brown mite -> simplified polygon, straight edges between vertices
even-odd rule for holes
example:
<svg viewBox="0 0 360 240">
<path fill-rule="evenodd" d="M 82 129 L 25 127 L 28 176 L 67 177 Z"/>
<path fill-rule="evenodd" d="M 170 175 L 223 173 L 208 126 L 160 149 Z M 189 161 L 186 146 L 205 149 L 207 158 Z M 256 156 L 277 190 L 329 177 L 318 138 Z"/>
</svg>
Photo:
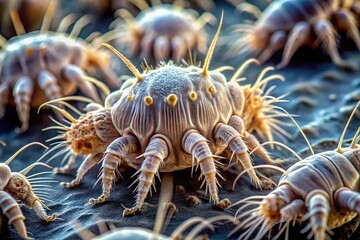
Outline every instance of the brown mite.
<svg viewBox="0 0 360 240">
<path fill-rule="evenodd" d="M 360 140 L 360 126 L 355 134 L 350 146 L 345 148 L 341 148 L 345 134 L 347 128 L 360 103 L 358 102 L 347 123 L 338 144 L 338 148 L 333 151 L 328 151 L 315 154 L 306 158 L 290 167 L 281 177 L 277 188 L 266 196 L 252 196 L 242 200 L 233 205 L 245 203 L 238 211 L 239 212 L 247 207 L 256 205 L 258 207 L 247 210 L 236 217 L 242 222 L 234 229 L 233 233 L 240 229 L 248 229 L 240 235 L 239 239 L 262 239 L 271 229 L 276 224 L 280 224 L 279 232 L 275 237 L 275 239 L 279 238 L 284 231 L 286 231 L 286 239 L 289 239 L 289 226 L 292 221 L 308 222 L 306 227 L 301 231 L 304 233 L 310 230 L 309 239 L 314 236 L 316 240 L 324 240 L 329 238 L 332 233 L 332 229 L 336 228 L 350 221 L 360 213 L 360 183 L 359 179 L 360 163 L 360 147 L 358 144 Z M 259 231 L 255 232 L 259 227 Z"/>
<path fill-rule="evenodd" d="M 153 59 L 157 62 L 170 59 L 179 62 L 187 55 L 188 51 L 195 52 L 197 51 L 204 52 L 207 39 L 207 35 L 203 28 L 206 23 L 215 20 L 215 17 L 209 13 L 205 13 L 198 18 L 192 11 L 176 7 L 172 5 L 160 3 L 150 8 L 145 1 L 136 1 L 142 12 L 135 18 L 131 13 L 124 9 L 119 9 L 118 14 L 122 20 L 114 22 L 119 22 L 116 26 L 114 31 L 119 35 L 118 41 L 119 45 L 125 49 L 129 49 L 129 54 L 139 56 L 139 58 Z"/>
<path fill-rule="evenodd" d="M 230 52 L 237 54 L 248 53 L 250 52 L 255 54 L 262 63 L 268 59 L 277 51 L 283 49 L 282 61 L 276 67 L 281 68 L 287 66 L 295 52 L 302 46 L 308 46 L 312 48 L 322 47 L 325 52 L 329 54 L 331 59 L 337 66 L 344 67 L 350 67 L 350 65 L 342 60 L 337 49 L 337 42 L 339 38 L 336 30 L 345 32 L 355 43 L 358 48 L 360 48 L 360 41 L 357 18 L 360 16 L 360 2 L 352 0 L 347 1 L 337 0 L 285 0 L 281 1 L 274 1 L 267 7 L 263 13 L 254 6 L 247 3 L 241 3 L 238 7 L 252 12 L 260 18 L 254 23 L 250 23 L 240 24 L 240 26 L 236 31 L 241 34 L 236 36 L 237 40 L 231 43 Z"/>
<path fill-rule="evenodd" d="M 41 165 L 47 166 L 46 164 L 37 162 L 27 167 L 19 172 L 12 172 L 9 166 L 10 162 L 22 151 L 29 146 L 37 144 L 46 148 L 45 146 L 40 143 L 34 142 L 23 147 L 14 154 L 4 163 L 0 163 L 0 207 L 1 211 L 9 220 L 9 224 L 13 225 L 22 239 L 29 239 L 24 221 L 25 219 L 20 207 L 19 201 L 35 211 L 36 214 L 42 219 L 48 222 L 54 221 L 58 217 L 54 214 L 48 216 L 44 208 L 47 208 L 43 201 L 46 200 L 47 193 L 49 190 L 47 185 L 41 184 L 43 183 L 54 182 L 51 178 L 37 176 L 45 174 L 48 172 L 37 173 L 27 177 L 26 176 L 31 169 L 36 166 Z"/>
<path fill-rule="evenodd" d="M 86 155 L 86 158 L 78 170 L 76 179 L 70 183 L 63 183 L 67 188 L 79 184 L 84 174 L 98 162 L 103 161 L 101 178 L 103 186 L 103 194 L 97 199 L 90 199 L 88 204 L 98 204 L 107 201 L 119 165 L 129 166 L 138 170 L 139 175 L 134 184 L 138 184 L 135 208 L 125 209 L 124 216 L 131 215 L 140 211 L 156 175 L 160 172 L 171 172 L 187 168 L 199 167 L 204 178 L 203 184 L 210 193 L 210 200 L 219 208 L 225 208 L 229 202 L 227 199 L 220 200 L 218 194 L 218 182 L 217 177 L 221 177 L 216 166 L 218 160 L 230 154 L 246 169 L 252 166 L 248 150 L 257 148 L 255 153 L 260 156 L 268 163 L 274 163 L 251 132 L 256 131 L 262 133 L 264 137 L 272 139 L 272 133 L 282 133 L 281 124 L 272 117 L 283 116 L 273 104 L 282 100 L 268 95 L 269 91 L 261 95 L 262 88 L 271 80 L 282 77 L 278 75 L 263 78 L 270 68 L 263 70 L 253 86 L 242 87 L 237 83 L 243 79 L 239 77 L 248 64 L 257 60 L 249 60 L 236 72 L 229 82 L 219 70 L 211 71 L 207 69 L 220 31 L 222 21 L 210 47 L 203 67 L 189 66 L 177 66 L 171 63 L 163 64 L 155 69 L 148 69 L 142 75 L 131 62 L 120 53 L 109 45 L 104 44 L 119 56 L 133 73 L 135 77 L 127 80 L 120 90 L 112 93 L 106 98 L 105 107 L 98 106 L 97 110 L 87 113 L 77 120 L 65 111 L 60 112 L 73 123 L 69 126 L 60 124 L 47 129 L 59 129 L 64 131 L 53 140 L 60 140 L 49 153 L 64 148 L 47 161 L 64 153 Z M 272 188 L 269 182 L 259 178 L 254 170 L 250 170 L 249 175 L 257 188 Z M 245 107 L 244 104 L 255 102 L 264 109 Z M 244 123 L 244 119 L 248 119 L 255 124 Z"/>
<path fill-rule="evenodd" d="M 100 69 L 112 85 L 116 85 L 116 81 L 115 75 L 109 67 L 110 55 L 106 52 L 98 48 L 101 42 L 114 35 L 111 31 L 106 35 L 99 36 L 90 43 L 77 37 L 80 31 L 89 22 L 89 17 L 85 16 L 76 22 L 71 33 L 67 35 L 65 32 L 69 25 L 73 23 L 74 16 L 70 15 L 64 18 L 60 24 L 56 32 L 47 31 L 57 4 L 57 0 L 53 0 L 50 4 L 41 26 L 41 31 L 26 33 L 17 13 L 18 12 L 11 12 L 12 20 L 19 36 L 12 38 L 8 41 L 0 37 L 0 45 L 3 49 L 0 52 L 0 118 L 5 114 L 4 104 L 15 105 L 21 122 L 21 127 L 15 130 L 20 133 L 26 131 L 28 128 L 29 115 L 31 107 L 37 107 L 48 100 L 55 99 L 67 95 L 73 94 L 78 86 L 82 92 L 96 101 L 101 101 L 95 87 L 97 83 L 88 78 L 88 74 L 92 74 L 95 69 Z"/>
</svg>

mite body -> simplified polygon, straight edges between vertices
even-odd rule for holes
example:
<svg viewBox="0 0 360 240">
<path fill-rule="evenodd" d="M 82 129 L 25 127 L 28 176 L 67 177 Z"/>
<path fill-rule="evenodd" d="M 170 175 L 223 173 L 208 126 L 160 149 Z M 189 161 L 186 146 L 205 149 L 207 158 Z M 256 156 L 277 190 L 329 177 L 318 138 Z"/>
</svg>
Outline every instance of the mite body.
<svg viewBox="0 0 360 240">
<path fill-rule="evenodd" d="M 73 94 L 78 87 L 87 95 L 96 101 L 100 100 L 94 85 L 90 82 L 86 80 L 88 76 L 95 69 L 100 69 L 111 83 L 115 84 L 115 78 L 113 73 L 108 64 L 110 60 L 108 54 L 99 50 L 94 44 L 101 39 L 101 36 L 95 40 L 92 45 L 84 40 L 76 39 L 78 32 L 82 27 L 88 21 L 87 17 L 80 19 L 75 25 L 73 31 L 69 35 L 63 32 L 72 21 L 70 18 L 65 18 L 59 26 L 59 32 L 51 32 L 47 31 L 48 20 L 45 16 L 44 20 L 42 30 L 25 34 L 25 32 L 18 32 L 19 36 L 13 38 L 2 44 L 3 48 L 0 53 L 0 116 L 4 115 L 4 108 L 5 104 L 16 105 L 18 114 L 22 125 L 16 131 L 23 132 L 27 130 L 28 126 L 30 107 L 37 107 L 49 99 L 55 99 L 69 94 Z M 19 30 L 21 23 L 16 20 L 16 12 L 13 21 Z M 53 1 L 48 10 L 48 15 L 53 13 L 54 4 Z"/>
<path fill-rule="evenodd" d="M 95 130 L 90 130 L 90 124 L 81 124 L 72 128 L 80 122 L 66 114 L 72 122 L 71 127 L 57 126 L 65 132 L 56 139 L 62 139 L 54 149 L 66 146 L 65 152 L 69 149 L 73 152 L 80 152 L 77 148 L 79 144 L 70 147 L 69 143 L 76 143 L 75 139 L 70 140 L 69 136 L 76 136 L 69 131 L 76 131 L 78 142 L 82 142 L 81 147 L 87 146 L 89 151 L 82 152 L 88 155 L 77 173 L 87 170 L 97 163 L 101 158 L 100 154 L 104 153 L 101 178 L 103 183 L 103 194 L 97 199 L 90 199 L 89 204 L 98 204 L 107 200 L 119 165 L 125 164 L 139 170 L 137 195 L 135 207 L 124 211 L 124 215 L 131 215 L 139 211 L 154 181 L 154 177 L 161 172 L 171 172 L 187 168 L 192 168 L 196 165 L 200 166 L 206 187 L 214 204 L 220 208 L 226 207 L 229 201 L 225 200 L 220 201 L 218 194 L 218 171 L 215 164 L 220 154 L 230 153 L 247 169 L 252 166 L 248 151 L 248 147 L 252 149 L 259 146 L 259 142 L 245 127 L 252 125 L 251 130 L 263 131 L 264 136 L 272 136 L 271 131 L 281 129 L 271 117 L 280 114 L 270 105 L 279 99 L 269 98 L 259 96 L 260 87 L 279 75 L 263 78 L 269 69 L 265 69 L 260 75 L 253 88 L 246 88 L 254 94 L 245 94 L 243 89 L 238 84 L 238 77 L 249 62 L 240 68 L 232 79 L 227 82 L 223 74 L 218 71 L 208 71 L 209 62 L 220 30 L 220 27 L 210 48 L 203 68 L 192 66 L 184 67 L 176 66 L 171 63 L 162 65 L 155 69 L 150 69 L 141 74 L 131 62 L 109 45 L 106 45 L 119 56 L 134 74 L 136 78 L 131 78 L 124 84 L 123 88 L 110 94 L 106 100 L 107 107 L 91 112 Z M 249 174 L 256 187 L 270 188 L 267 181 L 260 180 L 254 170 L 250 169 Z M 247 103 L 256 102 L 257 106 L 263 105 L 266 111 L 249 112 L 254 108 L 243 106 Z M 244 124 L 243 117 L 255 121 L 260 121 L 255 116 L 263 118 L 260 124 L 269 126 L 256 128 L 256 124 Z M 261 146 L 256 153 L 269 163 L 273 162 Z M 108 119 L 107 124 L 96 124 L 95 119 L 99 114 L 103 115 L 102 119 Z M 70 187 L 79 183 L 81 179 L 77 178 L 74 182 L 65 185 Z M 82 136 L 92 136 L 84 143 Z M 84 129 L 84 135 L 80 132 Z M 250 101 L 255 99 L 259 101 Z"/>
<path fill-rule="evenodd" d="M 141 59 L 153 59 L 157 62 L 170 59 L 179 62 L 187 55 L 188 51 L 197 51 L 204 52 L 207 39 L 207 35 L 203 28 L 208 21 L 214 20 L 214 17 L 208 13 L 204 13 L 201 17 L 197 18 L 193 12 L 185 9 L 178 8 L 169 4 L 161 4 L 150 7 L 146 4 L 141 13 L 135 18 L 128 12 L 119 11 L 120 16 L 123 20 L 117 25 L 115 30 L 120 34 L 119 41 L 119 46 L 125 46 L 130 50 L 130 55 L 139 55 Z"/>
<path fill-rule="evenodd" d="M 294 53 L 302 46 L 308 46 L 312 48 L 322 47 L 336 65 L 343 67 L 349 66 L 341 58 L 337 49 L 338 36 L 337 31 L 345 32 L 355 43 L 358 48 L 360 48 L 360 41 L 357 18 L 360 13 L 360 2 L 356 1 L 326 0 L 283 0 L 272 2 L 259 17 L 255 24 L 241 24 L 238 30 L 242 36 L 236 36 L 239 40 L 232 44 L 231 51 L 252 52 L 256 54 L 261 62 L 265 62 L 269 58 L 278 50 L 283 49 L 282 61 L 278 66 L 279 68 L 284 67 L 289 63 Z"/>
<path fill-rule="evenodd" d="M 9 224 L 13 225 L 22 239 L 29 239 L 24 221 L 25 218 L 20 208 L 19 201 L 35 211 L 40 218 L 48 222 L 54 221 L 57 218 L 56 214 L 48 216 L 44 208 L 45 205 L 41 199 L 46 199 L 46 191 L 48 191 L 47 186 L 41 183 L 48 182 L 52 182 L 52 179 L 45 177 L 35 177 L 44 174 L 42 173 L 38 173 L 26 178 L 27 173 L 36 165 L 44 165 L 41 163 L 35 163 L 19 172 L 12 172 L 8 165 L 22 150 L 28 146 L 36 144 L 43 145 L 38 143 L 31 143 L 22 148 L 4 163 L 0 163 L 0 211 L 8 218 Z"/>
<path fill-rule="evenodd" d="M 236 229 L 243 228 L 249 228 L 240 237 L 240 239 L 249 239 L 258 227 L 261 227 L 254 239 L 261 239 L 275 224 L 279 223 L 283 224 L 277 236 L 278 238 L 283 231 L 287 230 L 286 239 L 288 239 L 288 232 L 289 224 L 294 221 L 309 221 L 303 232 L 311 231 L 308 238 L 315 236 L 315 240 L 323 240 L 328 238 L 332 233 L 331 229 L 336 228 L 348 222 L 360 213 L 360 181 L 359 177 L 360 165 L 359 128 L 350 146 L 343 149 L 341 146 L 346 129 L 350 121 L 350 118 L 339 143 L 338 150 L 322 152 L 308 157 L 290 167 L 281 177 L 277 188 L 266 196 L 259 196 L 251 197 L 240 202 L 249 202 L 245 205 L 260 205 L 257 208 L 248 210 L 239 216 L 242 220 L 240 225 Z M 249 199 L 262 199 L 262 201 L 252 201 Z"/>
</svg>

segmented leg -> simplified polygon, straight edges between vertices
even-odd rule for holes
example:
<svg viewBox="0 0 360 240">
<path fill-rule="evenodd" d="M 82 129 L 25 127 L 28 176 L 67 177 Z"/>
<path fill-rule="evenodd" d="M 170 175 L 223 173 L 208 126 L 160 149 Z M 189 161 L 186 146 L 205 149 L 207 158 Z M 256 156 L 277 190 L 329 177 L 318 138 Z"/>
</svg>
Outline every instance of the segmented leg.
<svg viewBox="0 0 360 240">
<path fill-rule="evenodd" d="M 57 216 L 57 214 L 47 215 L 47 214 L 43 206 L 45 205 L 37 199 L 33 202 L 33 206 L 32 207 L 37 215 L 39 217 L 47 222 L 51 222 L 56 220 Z"/>
<path fill-rule="evenodd" d="M 8 84 L 2 83 L 0 86 L 0 118 L 2 118 L 4 116 L 5 112 L 4 106 L 6 105 L 8 100 L 9 90 L 10 88 Z"/>
<path fill-rule="evenodd" d="M 84 175 L 96 164 L 100 161 L 102 157 L 102 153 L 94 153 L 96 154 L 92 154 L 88 155 L 82 163 L 77 171 L 77 174 L 75 179 L 69 183 L 70 182 L 61 182 L 60 184 L 65 187 L 70 188 L 80 184 L 81 181 Z"/>
<path fill-rule="evenodd" d="M 212 201 L 216 207 L 222 209 L 227 208 L 231 204 L 228 199 L 224 199 L 219 202 L 218 191 L 218 182 L 215 176 L 218 174 L 210 148 L 207 143 L 206 138 L 194 130 L 190 130 L 185 133 L 182 140 L 182 144 L 184 151 L 190 154 L 197 160 L 197 164 L 200 164 L 201 171 L 205 178 L 206 184 L 206 189 L 209 189 L 210 195 L 210 201 Z"/>
<path fill-rule="evenodd" d="M 262 201 L 260 207 L 261 205 L 261 213 L 266 216 L 271 217 L 278 215 L 282 208 L 284 207 L 297 198 L 296 194 L 295 193 L 291 188 L 289 185 L 283 185 L 280 186 L 267 195 Z"/>
<path fill-rule="evenodd" d="M 273 33 L 271 37 L 270 36 L 269 45 L 262 51 L 263 52 L 259 55 L 258 60 L 263 63 L 269 59 L 275 52 L 285 47 L 287 35 L 286 32 L 282 31 L 278 31 L 274 33 Z"/>
<path fill-rule="evenodd" d="M 0 191 L 0 208 L 2 211 L 2 213 L 6 215 L 6 216 L 9 220 L 9 224 L 13 224 L 21 238 L 25 239 L 29 239 L 28 238 L 26 227 L 24 223 L 25 218 L 21 210 L 19 205 L 16 201 L 11 195 L 6 192 L 2 191 Z"/>
<path fill-rule="evenodd" d="M 57 82 L 57 80 L 53 74 L 47 71 L 44 70 L 40 72 L 38 76 L 38 83 L 39 87 L 43 90 L 48 99 L 52 100 L 55 99 L 62 97 L 61 89 Z"/>
<path fill-rule="evenodd" d="M 61 167 L 56 167 L 53 169 L 53 173 L 57 174 L 62 173 L 60 174 L 68 173 L 72 168 L 72 167 L 74 164 L 76 160 L 77 156 L 76 154 L 71 154 L 71 155 L 68 160 L 65 166 Z"/>
<path fill-rule="evenodd" d="M 308 214 L 304 215 L 303 220 L 310 218 L 310 222 L 307 226 L 302 232 L 305 232 L 311 228 L 311 232 L 309 236 L 315 235 L 315 240 L 325 240 L 327 236 L 326 235 L 326 231 L 330 231 L 327 226 L 329 211 L 330 211 L 329 196 L 325 191 L 321 190 L 315 190 L 310 192 L 307 197 L 305 202 L 308 209 Z"/>
<path fill-rule="evenodd" d="M 141 51 L 140 56 L 142 58 L 148 58 L 153 50 L 153 43 L 156 36 L 153 35 L 155 34 L 145 34 L 145 35 L 141 41 L 140 43 L 141 47 Z"/>
<path fill-rule="evenodd" d="M 282 208 L 280 209 L 281 221 L 284 222 L 288 221 L 295 220 L 299 217 L 302 217 L 306 211 L 306 209 L 304 201 L 300 199 L 295 199 L 288 204 Z"/>
<path fill-rule="evenodd" d="M 360 49 L 360 40 L 359 31 L 357 26 L 358 24 L 357 20 L 354 16 L 350 11 L 344 9 L 340 9 L 339 11 L 334 14 L 333 18 L 335 18 L 334 23 L 337 29 L 340 29 L 346 31 L 351 38 L 355 43 L 358 49 Z"/>
<path fill-rule="evenodd" d="M 303 45 L 308 38 L 311 30 L 309 24 L 305 22 L 300 22 L 298 23 L 297 23 L 289 34 L 289 36 L 286 44 L 284 49 L 281 63 L 277 65 L 277 68 L 281 68 L 287 66 L 290 61 L 290 60 L 299 47 Z"/>
<path fill-rule="evenodd" d="M 34 84 L 31 78 L 27 76 L 22 76 L 21 78 L 17 80 L 13 90 L 13 94 L 16 106 L 17 111 L 21 122 L 21 128 L 17 128 L 15 131 L 18 133 L 22 133 L 28 129 L 29 121 L 30 104 L 32 95 L 34 90 Z"/>
<path fill-rule="evenodd" d="M 244 168 L 244 169 L 248 169 L 248 173 L 251 179 L 257 187 L 268 187 L 264 185 L 258 177 L 254 169 L 252 169 L 252 164 L 248 153 L 248 149 L 246 145 L 241 138 L 239 133 L 232 127 L 228 125 L 220 123 L 216 127 L 215 134 L 215 138 L 222 141 L 224 145 L 229 147 L 231 151 L 237 158 Z"/>
<path fill-rule="evenodd" d="M 335 204 L 336 204 L 341 208 L 356 212 L 359 214 L 360 214 L 360 194 L 351 190 L 347 188 L 344 187 L 339 189 L 335 192 L 334 197 Z"/>
<path fill-rule="evenodd" d="M 64 66 L 63 73 L 64 77 L 68 80 L 76 83 L 76 85 L 80 88 L 83 93 L 90 97 L 97 102 L 101 102 L 101 101 L 94 86 L 89 82 L 85 80 L 86 74 L 82 69 L 77 66 L 73 65 L 69 65 L 65 67 Z"/>
<path fill-rule="evenodd" d="M 250 150 L 257 148 L 257 150 L 253 153 L 259 156 L 268 164 L 276 164 L 280 162 L 272 160 L 265 149 L 265 148 L 261 147 L 259 142 L 254 135 L 250 134 L 247 132 L 245 132 L 245 136 L 244 140 L 246 143 Z"/>
<path fill-rule="evenodd" d="M 154 181 L 154 177 L 158 172 L 161 164 L 163 164 L 163 160 L 168 156 L 168 150 L 169 148 L 167 143 L 162 136 L 158 135 L 152 138 L 149 143 L 143 155 L 145 158 L 142 164 L 140 169 L 140 173 L 137 179 L 138 183 L 136 190 L 137 190 L 136 203 L 133 208 L 126 208 L 123 213 L 123 216 L 130 216 L 140 211 L 146 197 Z"/>
<path fill-rule="evenodd" d="M 247 147 L 251 150 L 257 148 L 257 149 L 254 153 L 264 159 L 265 162 L 269 164 L 274 164 L 279 162 L 277 162 L 272 160 L 263 147 L 259 147 L 260 143 L 258 141 L 255 136 L 245 131 L 245 127 L 243 119 L 239 116 L 233 115 L 230 119 L 228 125 L 229 125 L 235 129 L 239 133 L 246 143 Z"/>
<path fill-rule="evenodd" d="M 183 57 L 186 53 L 187 49 L 188 51 L 187 46 L 185 41 L 182 37 L 176 36 L 171 41 L 171 46 L 173 57 L 174 58 L 176 62 L 180 62 Z"/>
<path fill-rule="evenodd" d="M 107 147 L 102 165 L 102 172 L 101 176 L 102 180 L 102 195 L 96 199 L 92 198 L 89 200 L 88 204 L 93 205 L 102 203 L 106 201 L 109 197 L 113 182 L 115 181 L 116 173 L 120 164 L 129 154 L 133 153 L 138 152 L 140 148 L 138 141 L 134 136 L 130 135 L 126 135 L 115 140 Z"/>
<path fill-rule="evenodd" d="M 165 60 L 169 57 L 170 53 L 170 43 L 168 39 L 164 36 L 160 36 L 154 40 L 154 55 L 157 62 L 164 60 Z"/>
<path fill-rule="evenodd" d="M 332 25 L 328 20 L 322 19 L 317 21 L 314 25 L 314 30 L 320 41 L 323 45 L 325 49 L 329 54 L 333 62 L 340 67 L 348 67 L 345 63 L 341 58 L 337 49 L 336 40 L 336 33 Z"/>
</svg>

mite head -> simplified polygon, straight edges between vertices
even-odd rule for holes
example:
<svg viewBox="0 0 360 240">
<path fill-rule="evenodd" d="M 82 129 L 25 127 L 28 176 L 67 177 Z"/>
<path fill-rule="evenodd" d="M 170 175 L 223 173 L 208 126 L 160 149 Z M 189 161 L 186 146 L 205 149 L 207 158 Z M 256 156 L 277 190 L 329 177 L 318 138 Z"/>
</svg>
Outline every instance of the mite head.
<svg viewBox="0 0 360 240">
<path fill-rule="evenodd" d="M 84 114 L 81 113 L 75 109 L 80 116 L 77 120 L 65 110 L 51 104 L 53 102 L 61 103 L 69 107 L 69 105 L 62 101 L 70 99 L 85 100 L 80 97 L 67 97 L 51 101 L 45 104 L 57 110 L 70 121 L 70 125 L 67 126 L 53 119 L 52 120 L 58 125 L 49 127 L 42 130 L 58 129 L 61 133 L 57 136 L 46 141 L 60 140 L 46 155 L 60 148 L 66 148 L 55 154 L 55 158 L 63 153 L 70 151 L 76 155 L 87 155 L 104 151 L 109 143 L 119 136 L 119 135 L 112 122 L 110 108 L 105 108 L 98 104 L 96 104 L 96 110 L 90 111 Z M 48 160 L 49 162 L 53 157 Z"/>
<path fill-rule="evenodd" d="M 31 185 L 25 176 L 20 173 L 14 172 L 11 173 L 8 183 L 3 190 L 7 192 L 17 199 L 22 200 L 26 199 L 27 197 L 32 191 Z"/>
</svg>

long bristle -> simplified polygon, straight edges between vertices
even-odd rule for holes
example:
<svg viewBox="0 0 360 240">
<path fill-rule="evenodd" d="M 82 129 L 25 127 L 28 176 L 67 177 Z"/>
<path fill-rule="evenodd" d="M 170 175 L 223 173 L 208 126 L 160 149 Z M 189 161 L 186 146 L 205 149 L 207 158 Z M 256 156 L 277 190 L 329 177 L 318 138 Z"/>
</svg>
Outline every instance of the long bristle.
<svg viewBox="0 0 360 240">
<path fill-rule="evenodd" d="M 30 143 L 26 145 L 21 148 L 10 157 L 10 158 L 4 163 L 8 165 L 13 159 L 25 149 L 33 145 L 38 145 L 44 147 L 46 149 L 48 149 L 48 147 L 47 147 L 41 143 L 39 142 L 33 142 L 31 143 Z"/>
<path fill-rule="evenodd" d="M 216 43 L 218 39 L 222 25 L 223 19 L 223 11 L 221 17 L 220 21 L 219 26 L 215 35 L 213 39 L 211 44 L 204 62 L 202 74 L 203 76 L 207 76 L 208 72 L 209 65 L 213 54 L 213 52 L 215 48 Z"/>
<path fill-rule="evenodd" d="M 73 123 L 75 123 L 78 121 L 73 117 L 66 111 L 65 110 L 58 107 L 54 105 L 50 104 L 46 104 L 46 105 L 55 109 L 58 111 L 69 120 Z"/>
<path fill-rule="evenodd" d="M 238 77 L 242 75 L 245 70 L 247 69 L 250 64 L 254 63 L 258 65 L 262 64 L 257 59 L 253 58 L 250 58 L 252 59 L 249 59 L 243 63 L 235 73 L 230 80 L 230 82 L 232 82 L 237 81 Z"/>
<path fill-rule="evenodd" d="M 35 166 L 39 166 L 39 165 L 47 167 L 51 169 L 53 168 L 45 163 L 40 162 L 36 162 L 32 164 L 19 172 L 21 174 L 25 176 L 27 175 L 27 173 L 31 171 L 31 169 L 35 167 Z"/>
<path fill-rule="evenodd" d="M 40 33 L 43 33 L 48 31 L 49 30 L 52 19 L 55 14 L 57 6 L 58 6 L 58 0 L 49 0 L 49 4 L 44 16 L 40 30 Z"/>
<path fill-rule="evenodd" d="M 26 32 L 22 22 L 19 15 L 18 11 L 14 10 L 13 9 L 10 13 L 10 16 L 12 20 L 15 30 L 16 34 L 19 36 L 25 34 L 26 34 Z"/>
<path fill-rule="evenodd" d="M 346 131 L 353 117 L 354 116 L 356 111 L 360 104 L 360 100 L 356 105 L 349 118 L 345 126 L 339 141 L 338 146 L 336 151 L 340 153 L 344 152 L 343 151 L 341 147 L 345 136 Z"/>
<path fill-rule="evenodd" d="M 134 75 L 137 79 L 139 81 L 140 81 L 144 78 L 143 77 L 139 71 L 132 63 L 129 59 L 128 59 L 122 54 L 113 47 L 110 45 L 106 43 L 103 43 L 102 45 L 108 48 L 116 54 L 124 63 L 128 68 Z"/>
</svg>

